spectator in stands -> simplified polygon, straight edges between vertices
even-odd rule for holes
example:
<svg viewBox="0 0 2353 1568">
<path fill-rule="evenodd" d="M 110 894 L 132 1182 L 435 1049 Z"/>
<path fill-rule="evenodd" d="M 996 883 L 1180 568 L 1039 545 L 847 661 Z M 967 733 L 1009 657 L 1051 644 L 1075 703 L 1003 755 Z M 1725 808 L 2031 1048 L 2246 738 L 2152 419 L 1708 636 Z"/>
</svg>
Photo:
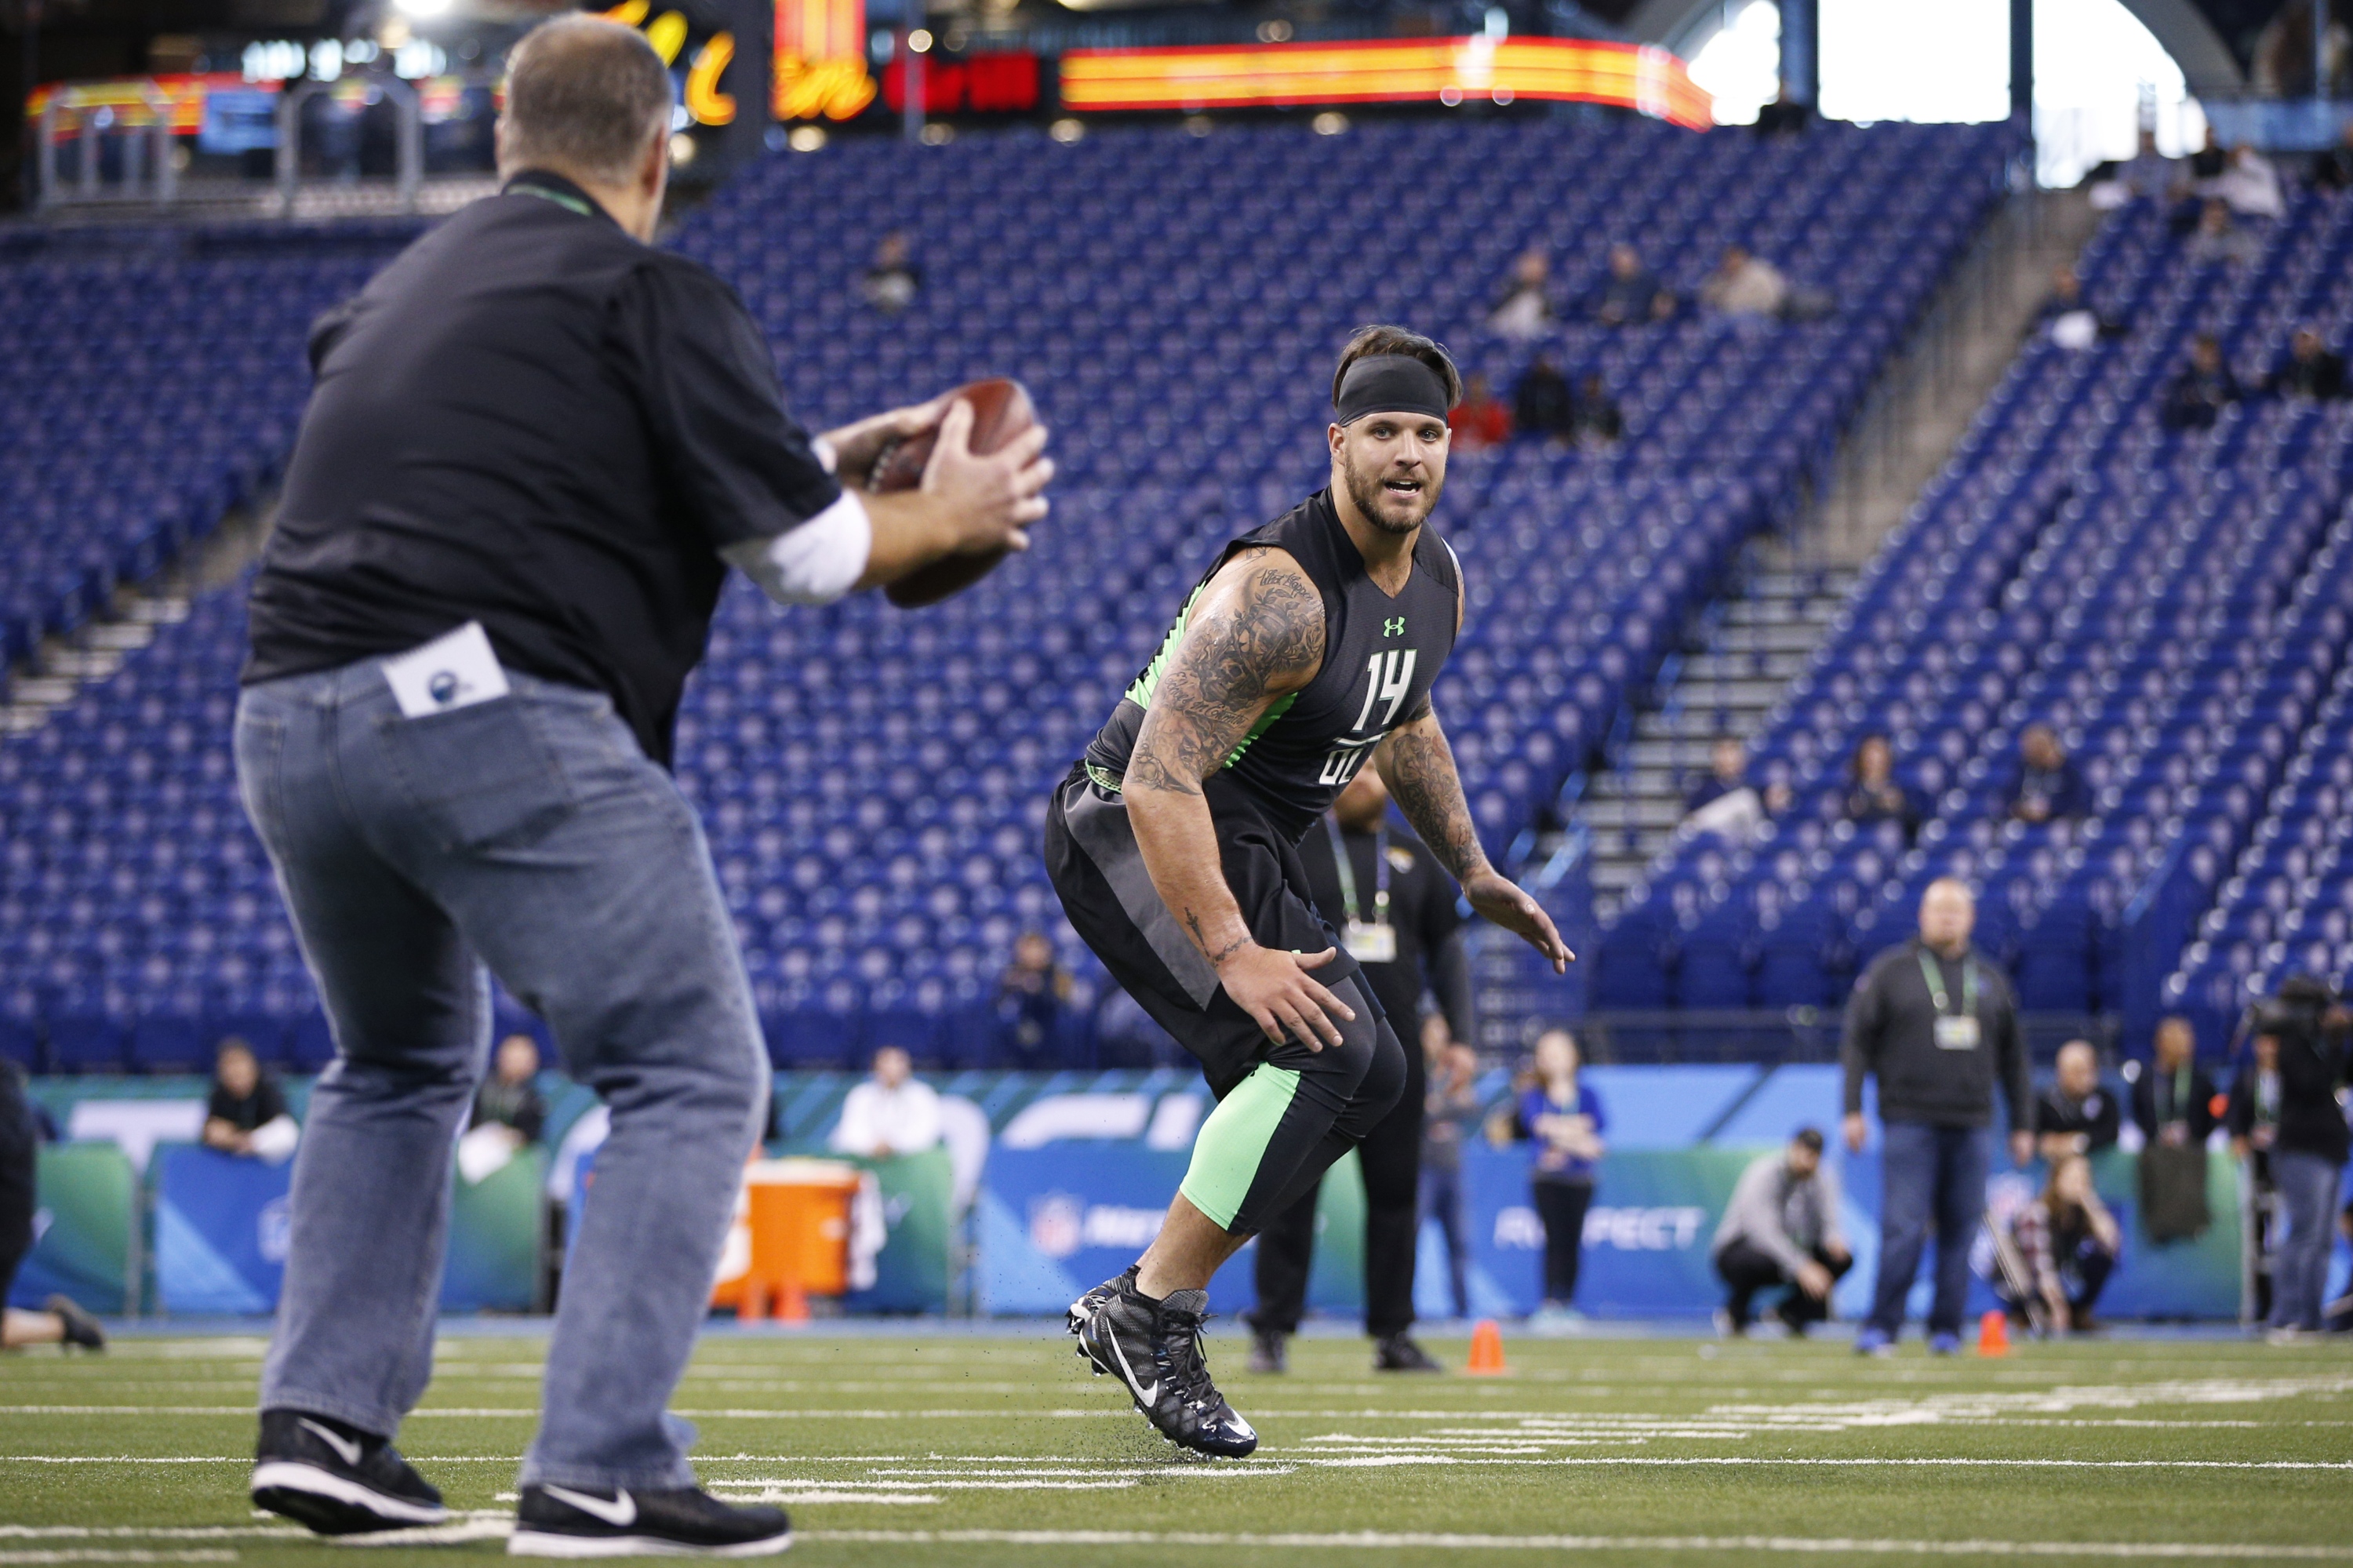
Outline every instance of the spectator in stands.
<svg viewBox="0 0 2353 1568">
<path fill-rule="evenodd" d="M 1728 246 L 1723 251 L 1716 270 L 1700 288 L 1701 302 L 1715 312 L 1732 317 L 1775 318 L 1781 314 L 1792 298 L 1789 283 L 1778 269 L 1738 245 Z"/>
<path fill-rule="evenodd" d="M 1490 378 L 1482 373 L 1472 373 L 1466 379 L 1463 399 L 1448 416 L 1451 450 L 1456 453 L 1485 450 L 1507 442 L 1513 432 L 1513 411 L 1494 394 Z"/>
<path fill-rule="evenodd" d="M 1578 384 L 1573 401 L 1573 430 L 1578 444 L 1588 449 L 1614 445 L 1623 435 L 1623 418 L 1618 403 L 1611 397 L 1599 373 L 1588 373 Z"/>
<path fill-rule="evenodd" d="M 514 1033 L 501 1040 L 493 1058 L 493 1072 L 478 1091 L 469 1129 L 491 1125 L 506 1127 L 515 1132 L 517 1147 L 539 1142 L 543 1134 L 548 1107 L 536 1084 L 541 1061 L 536 1043 L 527 1033 Z"/>
<path fill-rule="evenodd" d="M 871 1158 L 888 1158 L 923 1151 L 938 1145 L 944 1134 L 939 1097 L 934 1088 L 913 1077 L 911 1057 L 903 1048 L 887 1044 L 873 1054 L 871 1077 L 850 1089 L 828 1144 L 837 1151 Z"/>
<path fill-rule="evenodd" d="M 1012 959 L 1001 977 L 997 1008 L 1004 1046 L 1015 1065 L 1058 1065 L 1049 1059 L 1059 1046 L 1062 1017 L 1075 997 L 1075 980 L 1058 961 L 1051 941 L 1042 931 L 1024 931 L 1015 941 Z"/>
<path fill-rule="evenodd" d="M 1957 1353 L 1969 1277 L 1968 1252 L 1984 1211 L 1989 1160 L 1985 1139 L 1998 1084 L 2009 1108 L 2012 1162 L 2023 1165 L 2033 1153 L 2028 1065 L 2014 995 L 2005 975 L 1970 944 L 1975 915 L 1973 895 L 1958 879 L 1942 878 L 1929 885 L 1920 903 L 1918 938 L 1879 957 L 1860 980 L 1847 1008 L 1842 1046 L 1844 1137 L 1850 1150 L 1862 1152 L 1869 1135 L 1862 1110 L 1863 1078 L 1876 1075 L 1883 1129 L 1882 1246 L 1872 1313 L 1854 1342 L 1857 1353 L 1882 1354 L 1892 1350 L 1925 1243 L 1933 1225 L 1937 1247 L 1936 1287 L 1928 1320 L 1932 1353 Z"/>
<path fill-rule="evenodd" d="M 1601 1100 L 1579 1077 L 1580 1054 L 1575 1037 L 1566 1029 L 1553 1028 L 1539 1036 L 1533 1050 L 1534 1081 L 1522 1094 L 1517 1109 L 1516 1136 L 1536 1144 L 1532 1193 L 1546 1233 L 1543 1303 L 1533 1322 L 1555 1328 L 1582 1319 L 1572 1305 L 1578 1272 L 1584 1220 L 1593 1196 L 1598 1163 L 1607 1150 L 1601 1137 L 1607 1122 Z"/>
<path fill-rule="evenodd" d="M 1712 1243 L 1712 1259 L 1730 1293 L 1718 1322 L 1733 1338 L 1745 1335 L 1752 1320 L 1752 1302 L 1757 1291 L 1785 1284 L 1792 1287 L 1771 1311 L 1797 1337 L 1827 1316 L 1831 1289 L 1853 1265 L 1840 1226 L 1841 1190 L 1836 1173 L 1823 1165 L 1824 1139 L 1816 1128 L 1800 1128 L 1782 1152 L 1761 1156 L 1747 1166 L 1736 1187 Z"/>
<path fill-rule="evenodd" d="M 1465 1280 L 1472 1248 L 1466 1195 L 1461 1174 L 1462 1151 L 1480 1128 L 1482 1109 L 1476 1090 L 1477 1057 L 1470 1044 L 1451 1040 L 1441 1015 L 1434 1013 L 1426 1021 L 1425 1042 L 1437 1044 L 1427 1099 L 1420 1173 L 1419 1208 L 1423 1220 L 1437 1222 L 1447 1253 L 1450 1296 L 1455 1316 L 1467 1318 L 1472 1312 Z"/>
<path fill-rule="evenodd" d="M 68 1297 L 52 1295 L 37 1312 L 5 1306 L 16 1273 L 36 1242 L 37 1152 L 42 1135 L 30 1098 L 15 1064 L 0 1059 L 0 1351 L 56 1342 L 101 1350 L 106 1337 L 95 1319 Z"/>
<path fill-rule="evenodd" d="M 1674 316 L 1678 302 L 1675 295 L 1662 284 L 1632 245 L 1621 242 L 1612 246 L 1608 261 L 1609 275 L 1594 310 L 1594 317 L 1600 324 L 1615 327 L 1669 321 Z"/>
<path fill-rule="evenodd" d="M 2212 183 L 2215 195 L 2239 216 L 2275 219 L 2284 215 L 2284 198 L 2277 171 L 2270 160 L 2248 143 L 2241 143 L 2231 149 L 2223 174 Z"/>
<path fill-rule="evenodd" d="M 2258 1006 L 2253 1026 L 2257 1039 L 2272 1041 L 2270 1168 L 2280 1202 L 2285 1234 L 2276 1251 L 2269 1327 L 2276 1339 L 2291 1339 L 2321 1329 L 2321 1312 L 2343 1171 L 2353 1138 L 2337 1095 L 2347 1080 L 2346 1029 L 2349 1017 L 2325 983 L 2298 975 L 2282 983 L 2274 998 Z"/>
<path fill-rule="evenodd" d="M 234 1155 L 280 1160 L 291 1151 L 293 1125 L 284 1096 L 275 1079 L 262 1070 L 249 1044 L 233 1035 L 224 1040 L 217 1048 L 215 1077 L 208 1097 L 200 1140 L 207 1147 Z"/>
<path fill-rule="evenodd" d="M 2190 362 L 2179 372 L 2168 388 L 2160 416 L 2166 427 L 2178 430 L 2211 429 L 2224 406 L 2239 400 L 2243 393 L 2225 362 L 2218 338 L 2210 334 L 2200 334 L 2192 340 Z"/>
<path fill-rule="evenodd" d="M 1685 804 L 1686 815 L 1694 814 L 1734 791 L 1749 788 L 1746 779 L 1747 758 L 1745 744 L 1735 736 L 1717 737 L 1711 746 L 1709 774 L 1687 793 Z"/>
<path fill-rule="evenodd" d="M 2161 201 L 2169 198 L 2182 181 L 2179 161 L 2159 154 L 2154 131 L 2144 129 L 2140 133 L 2138 150 L 2132 159 L 2117 167 L 2115 180 L 2129 196 Z"/>
<path fill-rule="evenodd" d="M 2132 1115 L 2147 1145 L 2202 1149 L 2219 1123 L 2214 1107 L 2216 1089 L 2210 1076 L 2195 1061 L 2196 1033 L 2188 1019 L 2176 1015 L 2160 1020 L 2155 1033 L 2151 1062 L 2132 1088 Z"/>
<path fill-rule="evenodd" d="M 1710 775 L 1687 796 L 1686 815 L 1680 830 L 1686 837 L 1713 836 L 1736 846 L 1748 844 L 1757 838 L 1768 820 L 1787 809 L 1792 796 L 1787 784 L 1774 782 L 1760 790 L 1746 780 L 1746 748 L 1738 739 L 1720 736 L 1712 747 Z"/>
<path fill-rule="evenodd" d="M 2097 1054 L 2090 1043 L 2078 1039 L 2063 1044 L 2057 1054 L 2053 1082 L 2036 1102 L 2034 1127 L 2039 1150 L 2047 1162 L 2072 1154 L 2090 1156 L 2115 1146 L 2119 1137 L 2122 1112 L 2116 1097 L 2101 1081 Z"/>
<path fill-rule="evenodd" d="M 912 305 L 922 286 L 922 271 L 912 263 L 910 240 L 903 231 L 893 230 L 886 234 L 878 245 L 873 262 L 860 277 L 860 292 L 870 305 L 886 313 L 898 313 Z"/>
<path fill-rule="evenodd" d="M 2300 327 L 2292 334 L 2289 355 L 2263 382 L 2263 389 L 2271 394 L 2322 400 L 2337 400 L 2348 396 L 2345 357 L 2328 350 L 2319 332 L 2310 325 Z"/>
<path fill-rule="evenodd" d="M 1488 318 L 1491 328 L 1505 337 L 1525 341 L 1546 334 L 1556 323 L 1556 316 L 1549 293 L 1549 260 L 1543 251 L 1531 249 L 1514 260 L 1504 291 Z"/>
<path fill-rule="evenodd" d="M 2206 128 L 2203 144 L 2189 156 L 2186 174 L 2201 194 L 2206 194 L 2205 187 L 2223 175 L 2228 167 L 2228 155 L 2211 124 Z"/>
<path fill-rule="evenodd" d="M 1916 833 L 1921 812 L 1911 792 L 1893 777 L 1893 747 L 1884 735 L 1866 735 L 1858 744 L 1849 764 L 1847 787 L 1842 800 L 1842 814 L 1860 828 L 1891 821 L 1901 823 L 1907 844 Z"/>
<path fill-rule="evenodd" d="M 2094 1187 L 2090 1161 L 2079 1153 L 2067 1153 L 2052 1160 L 2043 1191 L 2035 1201 L 2019 1207 L 2009 1222 L 2008 1234 L 2018 1262 L 1998 1271 L 1995 1287 L 2013 1314 L 2046 1324 L 2053 1331 L 2092 1332 L 2097 1326 L 2093 1310 L 2120 1253 L 2120 1229 Z"/>
<path fill-rule="evenodd" d="M 2122 322 L 2095 307 L 2084 293 L 2079 275 L 2072 266 L 2062 266 L 2054 271 L 2052 291 L 2037 314 L 2037 327 L 2060 347 L 2076 352 L 2092 346 L 2098 341 L 2123 336 L 2127 330 Z"/>
<path fill-rule="evenodd" d="M 2028 726 L 2021 738 L 2019 769 L 2008 790 L 2006 811 L 2012 819 L 2031 823 L 2042 823 L 2076 818 L 2087 814 L 2093 803 L 2087 785 L 2052 726 L 2039 723 Z"/>
<path fill-rule="evenodd" d="M 1516 435 L 1561 440 L 1573 437 L 1575 427 L 1574 397 L 1568 382 L 1550 354 L 1540 354 L 1523 374 L 1514 388 L 1513 423 Z"/>
<path fill-rule="evenodd" d="M 2192 259 L 2205 262 L 2239 266 L 2253 260 L 2261 249 L 2261 240 L 2255 234 L 2236 226 L 2230 206 L 2219 196 L 2207 198 L 2200 208 L 2188 247 Z"/>
<path fill-rule="evenodd" d="M 2316 188 L 2334 193 L 2353 189 L 2353 120 L 2348 120 L 2341 128 L 2337 145 L 2318 154 L 2312 166 L 2311 180 Z"/>
</svg>

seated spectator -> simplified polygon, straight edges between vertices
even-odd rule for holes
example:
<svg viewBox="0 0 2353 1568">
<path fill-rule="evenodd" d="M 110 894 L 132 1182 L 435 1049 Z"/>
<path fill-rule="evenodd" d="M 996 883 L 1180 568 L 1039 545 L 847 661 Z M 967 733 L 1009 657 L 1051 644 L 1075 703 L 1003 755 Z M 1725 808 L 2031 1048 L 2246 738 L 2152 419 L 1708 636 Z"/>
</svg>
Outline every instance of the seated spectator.
<svg viewBox="0 0 2353 1568">
<path fill-rule="evenodd" d="M 1575 434 L 1574 399 L 1568 382 L 1549 354 L 1539 355 L 1521 377 L 1514 389 L 1513 417 L 1514 432 L 1523 437 L 1567 440 Z"/>
<path fill-rule="evenodd" d="M 1609 395 L 1599 373 L 1588 373 L 1579 383 L 1573 399 L 1572 426 L 1577 444 L 1591 447 L 1613 445 L 1623 436 L 1623 419 L 1619 405 Z"/>
<path fill-rule="evenodd" d="M 2243 393 L 2226 364 L 2218 340 L 2211 334 L 2201 334 L 2193 339 L 2189 362 L 2176 376 L 2167 391 L 2160 417 L 2167 427 L 2178 430 L 2211 429 L 2224 407 L 2240 399 Z"/>
<path fill-rule="evenodd" d="M 538 1142 L 543 1134 L 548 1107 L 535 1083 L 541 1064 L 537 1045 L 529 1034 L 515 1033 L 501 1041 L 495 1053 L 492 1074 L 478 1089 L 469 1130 L 488 1126 L 504 1127 L 513 1131 L 516 1148 Z"/>
<path fill-rule="evenodd" d="M 1687 796 L 1687 813 L 1680 831 L 1687 837 L 1712 836 L 1736 847 L 1752 843 L 1760 836 L 1770 819 L 1787 809 L 1792 796 L 1787 784 L 1773 783 L 1759 790 L 1746 780 L 1746 753 L 1741 741 L 1725 736 L 1713 744 L 1711 776 Z"/>
<path fill-rule="evenodd" d="M 2188 177 L 2201 195 L 2208 194 L 2206 187 L 2226 172 L 2229 160 L 2211 124 L 2206 128 L 2203 144 L 2190 154 L 2187 162 Z"/>
<path fill-rule="evenodd" d="M 869 304 L 886 313 L 896 313 L 911 306 L 921 287 L 921 271 L 910 261 L 910 243 L 904 232 L 894 230 L 885 235 L 878 246 L 873 264 L 862 274 L 860 291 Z"/>
<path fill-rule="evenodd" d="M 2195 1033 L 2186 1017 L 2170 1016 L 2159 1021 L 2154 1038 L 2152 1060 L 2132 1088 L 2132 1115 L 2147 1145 L 2201 1149 L 2218 1125 L 2216 1087 L 2209 1075 L 2195 1062 Z"/>
<path fill-rule="evenodd" d="M 1016 1066 L 1057 1065 L 1049 1060 L 1059 1045 L 1062 1015 L 1073 1000 L 1076 981 L 1058 962 L 1051 941 L 1040 931 L 1023 932 L 1016 940 L 1011 961 L 1000 980 L 997 1012 L 1004 1032 L 1004 1044 Z"/>
<path fill-rule="evenodd" d="M 2327 350 L 2319 332 L 2311 326 L 2299 327 L 2292 336 L 2289 354 L 2277 369 L 2264 378 L 2263 389 L 2273 394 L 2322 400 L 2339 400 L 2348 395 L 2345 357 Z"/>
<path fill-rule="evenodd" d="M 2020 768 L 2009 789 L 2007 813 L 2014 820 L 2039 824 L 2086 815 L 2092 804 L 2089 789 L 2054 730 L 2047 724 L 2030 725 L 2021 736 Z"/>
<path fill-rule="evenodd" d="M 1463 398 L 1449 415 L 1448 421 L 1451 432 L 1451 450 L 1456 452 L 1477 451 L 1507 442 L 1513 430 L 1512 412 L 1494 394 L 1487 375 L 1474 372 L 1466 378 Z"/>
<path fill-rule="evenodd" d="M 1612 246 L 1609 260 L 1609 275 L 1594 311 L 1595 319 L 1603 325 L 1620 326 L 1672 320 L 1678 304 L 1675 295 L 1661 284 L 1633 246 L 1622 242 Z"/>
<path fill-rule="evenodd" d="M 1785 276 L 1773 265 L 1736 244 L 1725 248 L 1716 269 L 1699 291 L 1702 302 L 1722 314 L 1737 317 L 1773 318 L 1779 316 L 1790 301 L 1791 289 Z"/>
<path fill-rule="evenodd" d="M 1523 340 L 1542 336 L 1552 329 L 1557 321 L 1548 292 L 1549 260 L 1540 249 L 1524 252 L 1514 264 L 1505 291 L 1489 316 L 1490 328 L 1507 337 Z"/>
<path fill-rule="evenodd" d="M 2092 346 L 2098 341 L 2123 336 L 2126 330 L 2121 321 L 2097 309 L 2084 295 L 2078 274 L 2071 266 L 2062 266 L 2054 272 L 2052 291 L 2037 315 L 2037 325 L 2057 346 L 2076 352 Z"/>
<path fill-rule="evenodd" d="M 2120 1130 L 2122 1112 L 2116 1097 L 2101 1082 L 2097 1054 L 2091 1044 L 2078 1039 L 2063 1045 L 2056 1057 L 2054 1081 L 2036 1103 L 2034 1130 L 2042 1158 L 2052 1162 L 2070 1155 L 2093 1155 L 2116 1145 Z"/>
<path fill-rule="evenodd" d="M 2159 154 L 2154 131 L 2141 130 L 2137 155 L 2116 168 L 2113 184 L 2128 198 L 2142 198 L 2158 201 L 2168 200 L 2183 182 L 2179 161 Z"/>
<path fill-rule="evenodd" d="M 1858 745 L 1848 768 L 1848 786 L 1842 800 L 1842 815 L 1861 828 L 1889 821 L 1900 822 L 1907 843 L 1916 835 L 1921 812 L 1910 791 L 1894 779 L 1892 745 L 1884 736 L 1868 735 Z"/>
<path fill-rule="evenodd" d="M 200 1137 L 205 1146 L 233 1155 L 279 1160 L 291 1153 L 297 1132 L 283 1095 L 273 1077 L 264 1073 L 248 1043 L 233 1035 L 221 1043 Z"/>
<path fill-rule="evenodd" d="M 2353 189 L 2353 120 L 2349 120 L 2341 127 L 2338 146 L 2317 154 L 2313 164 L 2310 175 L 2313 185 L 2317 189 L 2334 193 Z"/>
<path fill-rule="evenodd" d="M 2262 249 L 2259 237 L 2236 226 L 2229 205 L 2218 196 L 2203 202 L 2187 248 L 2193 260 L 2238 266 L 2252 261 Z"/>
<path fill-rule="evenodd" d="M 1712 744 L 1710 773 L 1687 793 L 1685 805 L 1686 814 L 1695 813 L 1716 800 L 1736 790 L 1748 788 L 1745 777 L 1747 759 L 1744 743 L 1732 736 L 1720 736 Z"/>
<path fill-rule="evenodd" d="M 837 1151 L 879 1159 L 920 1152 L 939 1145 L 943 1133 L 939 1097 L 934 1088 L 913 1077 L 910 1054 L 899 1046 L 885 1045 L 875 1052 L 871 1078 L 850 1089 L 828 1145 Z"/>
<path fill-rule="evenodd" d="M 1853 1265 L 1840 1226 L 1841 1189 L 1837 1175 L 1822 1164 L 1823 1136 L 1816 1128 L 1803 1128 L 1781 1153 L 1760 1156 L 1745 1170 L 1727 1205 L 1711 1246 L 1713 1262 L 1730 1292 L 1719 1322 L 1733 1338 L 1745 1335 L 1752 1320 L 1752 1300 L 1757 1291 L 1784 1284 L 1792 1287 L 1771 1310 L 1794 1337 L 1828 1317 L 1831 1289 Z"/>
<path fill-rule="evenodd" d="M 2093 1309 L 2120 1252 L 2120 1232 L 2116 1221 L 2094 1189 L 2090 1164 L 2083 1156 L 2071 1154 L 2052 1162 L 2042 1194 L 2018 1210 L 2006 1227 L 2016 1262 L 2006 1256 L 1994 1286 L 2011 1312 L 2054 1331 L 2091 1332 L 2096 1326 Z"/>
<path fill-rule="evenodd" d="M 2284 215 L 2284 198 L 2280 180 L 2274 164 L 2251 145 L 2242 143 L 2231 149 L 2223 174 L 2213 182 L 2214 194 L 2239 216 L 2275 219 Z"/>
</svg>

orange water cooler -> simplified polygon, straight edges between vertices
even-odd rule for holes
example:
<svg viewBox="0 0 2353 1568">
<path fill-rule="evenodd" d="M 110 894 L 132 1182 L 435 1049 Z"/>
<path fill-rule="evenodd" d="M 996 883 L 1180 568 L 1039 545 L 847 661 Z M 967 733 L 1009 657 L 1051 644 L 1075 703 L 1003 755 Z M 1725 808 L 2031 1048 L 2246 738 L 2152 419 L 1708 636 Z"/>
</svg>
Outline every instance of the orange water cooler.
<svg viewBox="0 0 2353 1568">
<path fill-rule="evenodd" d="M 712 1300 L 716 1307 L 733 1307 L 744 1320 L 770 1316 L 790 1322 L 807 1319 L 808 1296 L 839 1296 L 847 1291 L 852 1206 L 862 1179 L 860 1168 L 843 1161 L 805 1158 L 755 1159 L 745 1167 L 744 1184 Z"/>
</svg>

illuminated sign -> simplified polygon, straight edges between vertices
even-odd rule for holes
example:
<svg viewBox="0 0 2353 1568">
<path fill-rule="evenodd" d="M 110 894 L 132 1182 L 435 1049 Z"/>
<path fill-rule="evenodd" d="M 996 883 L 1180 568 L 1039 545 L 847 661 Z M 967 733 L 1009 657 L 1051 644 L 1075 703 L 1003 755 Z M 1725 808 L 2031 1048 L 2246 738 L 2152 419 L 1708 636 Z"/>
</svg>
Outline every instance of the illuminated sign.
<svg viewBox="0 0 2353 1568">
<path fill-rule="evenodd" d="M 1713 124 L 1710 96 L 1692 82 L 1683 62 L 1662 49 L 1588 40 L 1466 37 L 1071 51 L 1061 58 L 1060 98 L 1066 109 L 1104 111 L 1182 111 L 1355 102 L 1589 101 L 1630 109 L 1695 130 Z"/>
<path fill-rule="evenodd" d="M 37 122 L 47 106 L 54 101 L 60 110 L 59 139 L 70 139 L 79 127 L 80 114 L 106 111 L 105 124 L 126 127 L 152 125 L 151 96 L 158 96 L 169 101 L 172 132 L 176 134 L 195 134 L 203 128 L 207 97 L 215 93 L 255 90 L 237 72 L 153 76 L 68 84 L 53 83 L 36 87 L 26 101 L 26 119 Z"/>
<path fill-rule="evenodd" d="M 877 98 L 877 85 L 867 69 L 865 0 L 776 0 L 773 112 L 779 120 L 811 119 L 850 120 L 865 111 Z"/>
<path fill-rule="evenodd" d="M 737 111 L 733 97 L 719 90 L 719 79 L 734 55 L 733 33 L 721 30 L 710 36 L 690 54 L 682 101 L 691 120 L 697 124 L 714 127 L 731 124 Z M 624 0 L 622 4 L 598 16 L 640 31 L 666 65 L 674 67 L 687 48 L 693 29 L 684 12 L 666 7 L 657 13 L 649 0 Z"/>
<path fill-rule="evenodd" d="M 922 76 L 925 113 L 931 115 L 1033 111 L 1040 103 L 1041 71 L 1039 56 L 1024 51 L 977 53 L 960 58 L 934 54 L 926 58 Z M 903 56 L 886 65 L 881 74 L 881 98 L 890 112 L 899 113 L 905 104 Z"/>
</svg>

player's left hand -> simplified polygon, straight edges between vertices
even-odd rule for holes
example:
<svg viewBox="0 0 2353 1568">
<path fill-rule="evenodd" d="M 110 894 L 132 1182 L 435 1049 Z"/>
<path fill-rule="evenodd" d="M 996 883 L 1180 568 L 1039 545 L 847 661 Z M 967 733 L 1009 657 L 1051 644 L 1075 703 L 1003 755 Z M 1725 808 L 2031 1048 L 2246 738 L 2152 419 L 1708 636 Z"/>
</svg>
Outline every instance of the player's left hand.
<svg viewBox="0 0 2353 1568">
<path fill-rule="evenodd" d="M 1552 962 L 1556 973 L 1564 973 L 1575 956 L 1564 943 L 1550 917 L 1533 896 L 1491 868 L 1472 875 L 1463 885 L 1463 892 L 1475 911 L 1492 922 L 1520 936 Z"/>
<path fill-rule="evenodd" d="M 837 473 L 844 484 L 862 486 L 888 441 L 907 440 L 936 428 L 951 405 L 951 395 L 944 394 L 925 402 L 881 412 L 822 434 L 821 438 L 835 452 Z"/>
</svg>

